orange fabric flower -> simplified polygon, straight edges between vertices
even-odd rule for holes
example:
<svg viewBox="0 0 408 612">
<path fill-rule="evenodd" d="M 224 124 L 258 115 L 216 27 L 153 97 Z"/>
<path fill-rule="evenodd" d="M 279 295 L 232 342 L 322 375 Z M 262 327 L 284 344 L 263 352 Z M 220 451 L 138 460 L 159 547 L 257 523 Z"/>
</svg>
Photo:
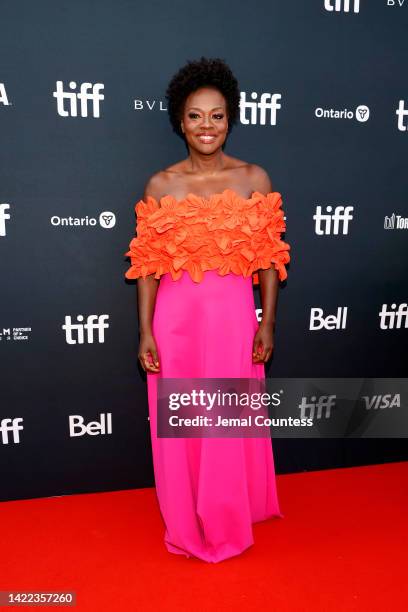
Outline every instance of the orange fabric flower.
<svg viewBox="0 0 408 612">
<path fill-rule="evenodd" d="M 269 269 L 273 264 L 281 281 L 287 278 L 286 264 L 290 261 L 290 245 L 281 239 L 281 235 L 286 229 L 281 194 L 275 191 L 265 195 L 255 191 L 249 199 L 244 198 L 231 189 L 225 189 L 222 193 L 214 194 L 208 199 L 190 193 L 181 201 L 170 195 L 163 196 L 159 202 L 150 196 L 145 201 L 141 200 L 134 206 L 137 218 L 136 235 L 132 240 L 125 255 L 130 257 L 131 265 L 125 274 L 126 278 L 133 279 L 153 274 L 157 280 L 163 273 L 170 273 L 174 281 L 178 280 L 186 269 L 194 282 L 201 282 L 205 270 L 217 270 L 220 275 L 232 273 L 246 277 L 252 275 L 254 284 L 259 284 L 258 269 Z"/>
</svg>

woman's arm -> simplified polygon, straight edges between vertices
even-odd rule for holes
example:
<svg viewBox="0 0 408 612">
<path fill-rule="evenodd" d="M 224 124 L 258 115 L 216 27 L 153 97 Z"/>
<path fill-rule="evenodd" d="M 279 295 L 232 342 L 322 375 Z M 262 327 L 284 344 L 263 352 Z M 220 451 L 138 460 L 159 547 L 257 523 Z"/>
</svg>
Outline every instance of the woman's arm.
<svg viewBox="0 0 408 612">
<path fill-rule="evenodd" d="M 139 317 L 139 330 L 141 334 L 152 334 L 152 322 L 157 292 L 160 281 L 160 279 L 155 279 L 153 273 L 144 279 L 141 277 L 137 279 L 137 293 Z"/>
<path fill-rule="evenodd" d="M 274 346 L 274 334 L 279 286 L 279 281 L 277 272 L 273 265 L 271 268 L 264 270 L 260 269 L 257 271 L 258 275 L 261 296 L 262 314 L 262 319 L 258 330 L 254 337 L 253 348 L 253 363 L 267 362 L 271 357 Z M 264 194 L 271 193 L 273 190 L 270 178 L 266 171 L 262 167 L 255 165 L 251 165 L 251 182 L 253 189 Z"/>
<path fill-rule="evenodd" d="M 155 279 L 153 273 L 144 278 L 137 278 L 137 291 L 139 318 L 139 328 L 140 338 L 138 358 L 144 370 L 151 372 L 159 372 L 159 367 L 158 352 L 152 329 L 152 323 L 156 297 L 160 279 Z"/>
<path fill-rule="evenodd" d="M 278 274 L 275 268 L 273 267 L 265 270 L 258 270 L 259 283 L 260 287 L 262 310 L 262 319 L 261 324 L 265 327 L 275 329 L 276 314 L 279 286 Z"/>
<path fill-rule="evenodd" d="M 265 270 L 258 270 L 258 275 L 261 295 L 262 313 L 262 319 L 258 330 L 254 338 L 253 353 L 253 363 L 267 362 L 271 357 L 274 346 L 274 334 L 279 286 L 277 271 L 273 267 Z"/>
<path fill-rule="evenodd" d="M 144 370 L 151 372 L 159 372 L 159 363 L 157 347 L 153 336 L 152 323 L 158 288 L 161 280 L 154 278 L 155 274 L 149 274 L 144 280 L 142 276 L 137 279 L 137 295 L 139 319 L 139 325 L 140 341 L 138 358 Z M 157 190 L 157 181 L 154 176 L 150 178 L 145 187 L 143 198 L 145 200 L 149 195 L 158 199 Z"/>
</svg>

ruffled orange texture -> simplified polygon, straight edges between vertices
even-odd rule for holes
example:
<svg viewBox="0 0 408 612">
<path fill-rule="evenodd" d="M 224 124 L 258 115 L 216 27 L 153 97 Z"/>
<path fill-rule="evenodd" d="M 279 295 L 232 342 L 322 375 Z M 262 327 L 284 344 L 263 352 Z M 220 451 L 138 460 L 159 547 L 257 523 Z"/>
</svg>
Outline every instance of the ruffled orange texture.
<svg viewBox="0 0 408 612">
<path fill-rule="evenodd" d="M 281 240 L 281 233 L 286 230 L 281 194 L 277 192 L 271 192 L 265 195 L 255 190 L 250 198 L 245 198 L 230 189 L 206 198 L 190 193 L 180 201 L 170 195 L 163 196 L 159 202 L 151 196 L 137 202 L 135 208 L 137 218 L 136 235 L 130 242 L 129 251 L 124 254 L 131 258 L 131 266 L 125 273 L 126 278 L 134 279 L 155 273 L 156 280 L 165 273 L 170 273 L 174 281 L 178 280 L 186 269 L 194 282 L 201 282 L 205 270 L 217 270 L 220 275 L 232 273 L 246 277 L 253 275 L 253 284 L 259 284 L 257 270 L 270 268 L 272 263 L 281 281 L 287 278 L 286 264 L 290 261 L 289 244 Z"/>
</svg>

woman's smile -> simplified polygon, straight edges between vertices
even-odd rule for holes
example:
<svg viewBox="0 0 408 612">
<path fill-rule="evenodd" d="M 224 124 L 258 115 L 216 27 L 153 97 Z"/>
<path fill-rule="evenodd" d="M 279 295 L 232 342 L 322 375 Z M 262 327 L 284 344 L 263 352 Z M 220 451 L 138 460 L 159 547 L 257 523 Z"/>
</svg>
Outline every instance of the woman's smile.
<svg viewBox="0 0 408 612">
<path fill-rule="evenodd" d="M 200 134 L 199 133 L 198 138 L 202 144 L 210 144 L 214 142 L 216 138 L 216 136 L 215 135 L 207 134 Z"/>
</svg>

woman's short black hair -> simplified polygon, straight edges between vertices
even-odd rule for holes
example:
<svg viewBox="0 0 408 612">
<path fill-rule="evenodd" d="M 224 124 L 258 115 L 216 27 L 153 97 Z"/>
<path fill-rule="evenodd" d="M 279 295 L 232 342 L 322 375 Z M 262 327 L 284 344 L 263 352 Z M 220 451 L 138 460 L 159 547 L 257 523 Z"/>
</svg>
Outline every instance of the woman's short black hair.
<svg viewBox="0 0 408 612">
<path fill-rule="evenodd" d="M 207 58 L 202 56 L 199 60 L 190 60 L 171 78 L 166 91 L 167 106 L 170 121 L 174 131 L 184 139 L 180 124 L 186 99 L 190 93 L 202 87 L 211 86 L 218 89 L 226 100 L 228 120 L 228 134 L 238 119 L 240 95 L 238 83 L 231 70 L 224 60 L 220 58 Z"/>
</svg>

